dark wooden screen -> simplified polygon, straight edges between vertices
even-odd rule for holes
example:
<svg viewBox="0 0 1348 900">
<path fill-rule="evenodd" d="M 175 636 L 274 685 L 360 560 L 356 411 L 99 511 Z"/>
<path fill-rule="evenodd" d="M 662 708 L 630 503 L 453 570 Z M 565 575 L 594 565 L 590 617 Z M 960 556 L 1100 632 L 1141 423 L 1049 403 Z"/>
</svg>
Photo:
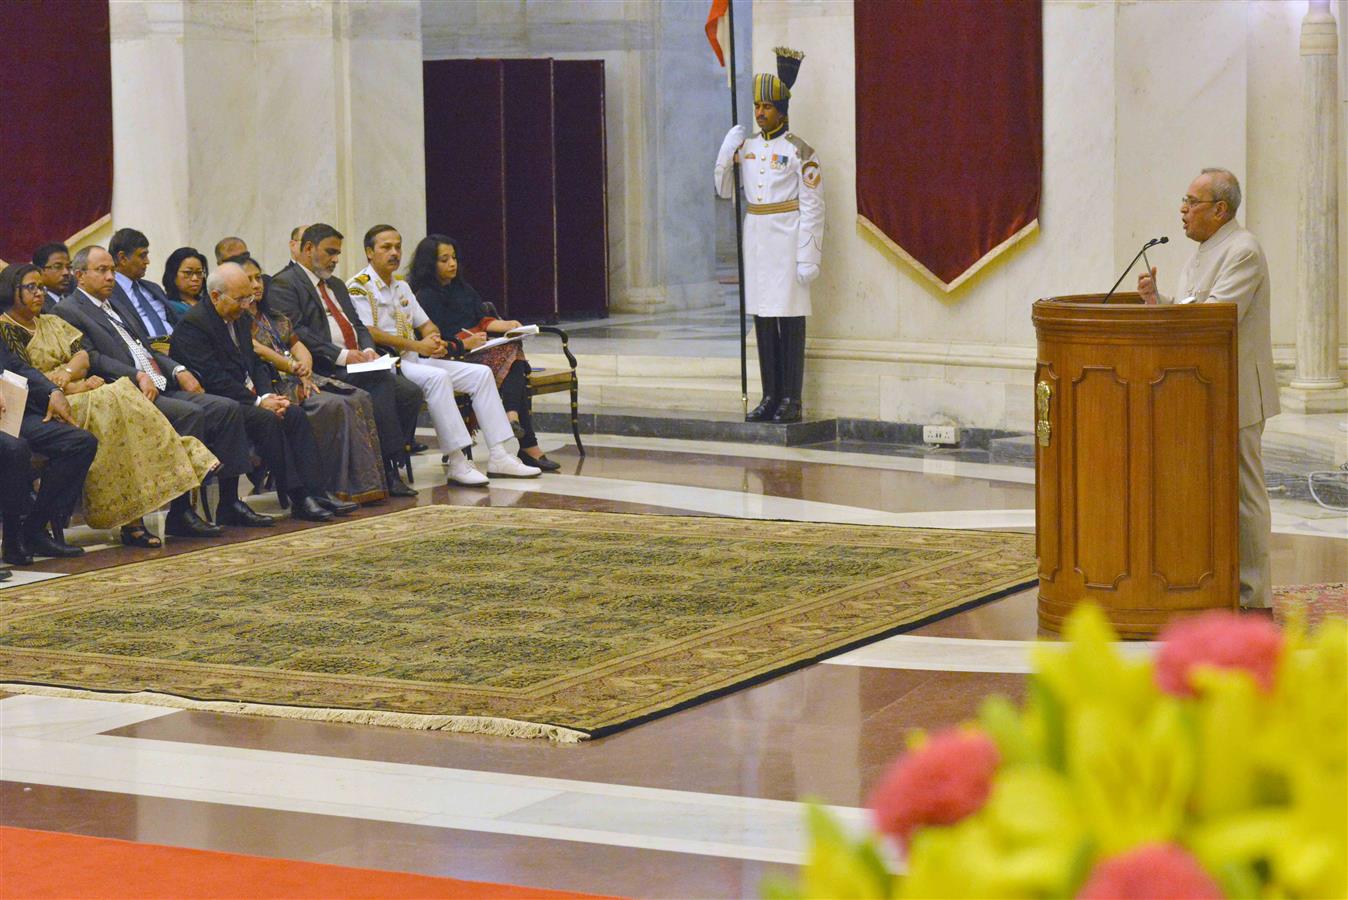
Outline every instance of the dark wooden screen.
<svg viewBox="0 0 1348 900">
<path fill-rule="evenodd" d="M 505 60 L 445 60 L 424 62 L 427 231 L 445 233 L 460 241 L 463 276 L 504 315 L 528 321 L 555 321 L 559 316 L 607 314 L 607 223 L 603 61 L 562 61 L 547 59 Z"/>
<path fill-rule="evenodd" d="M 607 284 L 608 263 L 604 67 L 603 60 L 554 61 L 554 120 L 565 125 L 555 130 L 556 187 L 557 197 L 557 252 L 559 307 L 568 315 L 606 315 L 608 305 Z"/>
<path fill-rule="evenodd" d="M 424 89 L 427 233 L 443 233 L 458 240 L 462 275 L 486 298 L 499 304 L 506 288 L 503 110 L 504 106 L 504 78 L 501 60 L 447 60 L 424 64 Z"/>
</svg>

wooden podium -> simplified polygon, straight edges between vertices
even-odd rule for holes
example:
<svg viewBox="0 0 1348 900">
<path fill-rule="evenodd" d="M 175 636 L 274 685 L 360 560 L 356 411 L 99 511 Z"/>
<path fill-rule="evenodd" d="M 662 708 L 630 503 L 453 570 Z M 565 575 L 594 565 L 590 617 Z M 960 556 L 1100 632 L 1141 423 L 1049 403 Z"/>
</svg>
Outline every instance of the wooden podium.
<svg viewBox="0 0 1348 900">
<path fill-rule="evenodd" d="M 1102 295 L 1077 295 L 1038 300 L 1032 308 L 1039 349 L 1034 380 L 1036 467 L 1036 528 L 1040 583 L 1038 614 L 1040 628 L 1059 632 L 1066 616 L 1081 601 L 1097 602 L 1122 636 L 1151 637 L 1174 616 L 1210 608 L 1234 609 L 1238 604 L 1237 484 L 1237 307 L 1233 304 L 1143 305 L 1138 294 L 1114 294 L 1106 305 Z"/>
</svg>

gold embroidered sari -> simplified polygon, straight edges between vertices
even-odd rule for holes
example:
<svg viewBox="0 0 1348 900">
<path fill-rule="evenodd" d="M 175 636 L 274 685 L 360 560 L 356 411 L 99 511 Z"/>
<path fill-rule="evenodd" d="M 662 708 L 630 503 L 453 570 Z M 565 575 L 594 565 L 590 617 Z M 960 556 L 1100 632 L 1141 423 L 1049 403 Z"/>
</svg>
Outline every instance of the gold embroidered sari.
<svg viewBox="0 0 1348 900">
<path fill-rule="evenodd" d="M 82 505 L 86 523 L 95 528 L 109 528 L 135 521 L 196 486 L 219 461 L 197 438 L 177 435 L 168 421 L 129 379 L 123 378 L 97 388 L 67 395 L 76 425 L 96 435 L 100 445 L 85 482 Z M 82 332 L 55 315 L 39 315 L 32 332 L 7 320 L 0 323 L 0 338 L 39 371 L 52 374 L 81 350 Z"/>
</svg>

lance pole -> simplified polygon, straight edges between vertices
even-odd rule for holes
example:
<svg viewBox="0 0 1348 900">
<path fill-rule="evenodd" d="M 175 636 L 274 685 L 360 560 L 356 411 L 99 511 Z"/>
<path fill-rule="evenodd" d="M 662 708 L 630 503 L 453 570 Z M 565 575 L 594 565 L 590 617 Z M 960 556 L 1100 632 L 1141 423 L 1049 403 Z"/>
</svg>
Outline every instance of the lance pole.
<svg viewBox="0 0 1348 900">
<path fill-rule="evenodd" d="M 734 172 L 734 192 L 740 333 L 740 371 L 743 414 L 747 416 L 748 410 L 747 371 L 747 325 L 745 271 L 744 261 L 741 177 L 737 151 L 731 159 Z M 734 0 L 730 0 L 727 6 L 728 26 L 730 94 L 732 125 L 739 125 L 736 91 L 736 62 L 734 16 Z"/>
</svg>

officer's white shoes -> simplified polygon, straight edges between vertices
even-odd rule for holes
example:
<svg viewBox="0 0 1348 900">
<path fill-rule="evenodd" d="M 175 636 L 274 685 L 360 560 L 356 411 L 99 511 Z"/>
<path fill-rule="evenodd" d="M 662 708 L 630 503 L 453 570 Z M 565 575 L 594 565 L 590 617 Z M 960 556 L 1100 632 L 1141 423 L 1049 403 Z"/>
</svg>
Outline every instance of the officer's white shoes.
<svg viewBox="0 0 1348 900">
<path fill-rule="evenodd" d="M 448 454 L 447 462 L 448 466 L 447 477 L 448 482 L 464 486 L 484 486 L 488 484 L 488 478 L 474 467 L 461 451 L 456 450 Z"/>
<path fill-rule="evenodd" d="M 527 465 L 518 458 L 507 453 L 504 445 L 496 445 L 491 448 L 491 455 L 487 464 L 487 473 L 492 476 L 520 478 L 531 478 L 539 476 L 541 472 L 540 468 Z"/>
</svg>

